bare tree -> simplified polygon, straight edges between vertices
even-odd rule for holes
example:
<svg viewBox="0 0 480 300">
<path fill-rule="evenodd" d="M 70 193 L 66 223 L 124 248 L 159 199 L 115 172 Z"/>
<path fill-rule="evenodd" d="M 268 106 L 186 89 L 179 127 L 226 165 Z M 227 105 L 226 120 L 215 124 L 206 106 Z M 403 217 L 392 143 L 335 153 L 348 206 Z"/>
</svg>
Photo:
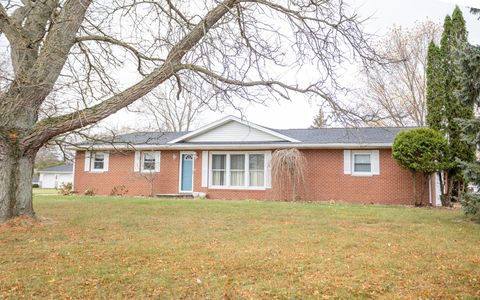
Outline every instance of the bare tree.
<svg viewBox="0 0 480 300">
<path fill-rule="evenodd" d="M 232 105 L 239 99 L 260 102 L 270 98 L 290 98 L 291 93 L 302 93 L 328 101 L 334 106 L 333 94 L 340 86 L 337 80 L 336 69 L 339 64 L 354 57 L 366 63 L 376 57 L 361 26 L 362 19 L 342 0 L 324 1 L 287 0 L 283 1 L 255 0 L 150 1 L 136 0 L 11 0 L 0 3 L 0 22 L 1 42 L 8 44 L 11 69 L 6 90 L 0 97 L 0 223 L 19 215 L 35 216 L 32 203 L 31 181 L 34 159 L 39 148 L 53 138 L 95 123 L 128 106 L 162 84 L 170 83 L 182 91 L 185 82 L 210 90 L 213 98 L 220 105 Z M 304 71 L 307 66 L 311 75 L 288 79 L 285 73 L 296 74 Z"/>
<path fill-rule="evenodd" d="M 196 93 L 183 87 L 183 93 L 175 86 L 171 87 L 167 86 L 161 86 L 145 97 L 139 103 L 138 109 L 141 114 L 155 124 L 157 130 L 171 132 L 189 131 L 191 127 L 194 123 L 199 113 L 205 109 L 208 103 L 207 91 L 199 91 Z"/>
<path fill-rule="evenodd" d="M 359 100 L 353 102 L 344 112 L 351 115 L 350 121 L 357 122 L 364 125 L 377 126 L 424 126 L 426 122 L 426 71 L 428 46 L 430 42 L 439 40 L 442 30 L 440 25 L 431 21 L 426 21 L 421 23 L 417 23 L 415 27 L 408 29 L 396 26 L 390 29 L 386 36 L 378 44 L 376 52 L 392 61 L 386 65 L 373 64 L 362 69 L 364 86 L 361 86 L 355 96 Z"/>
<path fill-rule="evenodd" d="M 40 169 L 47 168 L 53 166 L 59 165 L 65 163 L 60 154 L 58 150 L 51 146 L 45 146 L 41 148 L 40 148 L 36 156 L 35 163 L 34 165 L 36 169 Z"/>
<path fill-rule="evenodd" d="M 146 172 L 139 172 L 139 176 L 145 180 L 148 184 L 149 188 L 149 197 L 154 197 L 155 195 L 154 190 L 155 184 L 154 184 L 158 176 L 156 175 L 159 174 L 152 171 L 148 171 Z"/>
</svg>

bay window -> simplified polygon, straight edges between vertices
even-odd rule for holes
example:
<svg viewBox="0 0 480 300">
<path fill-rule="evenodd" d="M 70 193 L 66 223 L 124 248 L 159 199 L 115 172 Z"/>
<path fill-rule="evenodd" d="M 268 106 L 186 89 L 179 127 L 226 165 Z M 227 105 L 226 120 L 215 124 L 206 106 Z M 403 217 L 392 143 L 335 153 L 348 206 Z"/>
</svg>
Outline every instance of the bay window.
<svg viewBox="0 0 480 300">
<path fill-rule="evenodd" d="M 211 152 L 210 157 L 210 186 L 220 188 L 254 189 L 265 188 L 265 171 L 266 165 L 264 152 L 260 153 L 238 152 Z"/>
</svg>

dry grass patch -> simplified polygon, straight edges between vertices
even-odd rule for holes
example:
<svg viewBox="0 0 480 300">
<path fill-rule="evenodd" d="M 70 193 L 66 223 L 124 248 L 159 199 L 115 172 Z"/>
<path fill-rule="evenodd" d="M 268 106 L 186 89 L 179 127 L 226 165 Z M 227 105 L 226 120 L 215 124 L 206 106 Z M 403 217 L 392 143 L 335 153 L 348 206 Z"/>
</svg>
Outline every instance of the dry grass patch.
<svg viewBox="0 0 480 300">
<path fill-rule="evenodd" d="M 465 219 L 460 211 L 399 207 L 258 202 L 244 201 L 209 201 L 118 198 L 42 196 L 36 199 L 35 203 L 38 214 L 59 221 L 53 226 L 33 226 L 25 230 L 1 230 L 0 235 L 0 298 L 119 298 L 142 297 L 178 298 L 415 298 L 480 298 L 480 226 Z"/>
</svg>

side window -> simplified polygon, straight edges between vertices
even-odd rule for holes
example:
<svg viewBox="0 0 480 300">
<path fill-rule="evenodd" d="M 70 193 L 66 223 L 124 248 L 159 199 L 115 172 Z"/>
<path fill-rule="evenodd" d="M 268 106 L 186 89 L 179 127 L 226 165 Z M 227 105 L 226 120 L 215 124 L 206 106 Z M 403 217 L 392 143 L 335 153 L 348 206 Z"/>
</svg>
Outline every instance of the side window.
<svg viewBox="0 0 480 300">
<path fill-rule="evenodd" d="M 151 172 L 155 171 L 155 165 L 156 161 L 155 156 L 153 153 L 147 152 L 143 152 L 142 159 L 142 171 L 151 171 Z"/>
<path fill-rule="evenodd" d="M 345 175 L 362 176 L 373 176 L 380 175 L 380 150 L 375 149 L 371 150 L 353 150 L 345 149 L 343 154 L 344 158 L 344 162 L 343 166 Z"/>
<path fill-rule="evenodd" d="M 372 169 L 371 166 L 371 154 L 354 154 L 353 157 L 353 161 L 354 161 L 353 165 L 353 169 L 354 173 L 371 173 Z"/>
<path fill-rule="evenodd" d="M 103 153 L 94 153 L 93 158 L 93 170 L 97 170 L 100 171 L 105 169 L 105 154 Z"/>
</svg>

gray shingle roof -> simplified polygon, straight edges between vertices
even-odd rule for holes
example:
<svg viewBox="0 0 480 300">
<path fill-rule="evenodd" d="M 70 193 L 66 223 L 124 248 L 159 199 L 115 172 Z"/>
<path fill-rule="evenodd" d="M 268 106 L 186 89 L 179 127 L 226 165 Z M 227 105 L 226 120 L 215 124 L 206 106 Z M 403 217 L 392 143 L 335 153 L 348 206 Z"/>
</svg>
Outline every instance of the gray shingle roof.
<svg viewBox="0 0 480 300">
<path fill-rule="evenodd" d="M 392 143 L 397 133 L 404 130 L 412 129 L 415 127 L 369 127 L 367 128 L 330 128 L 308 129 L 270 129 L 279 133 L 300 141 L 300 144 L 375 144 Z M 155 145 L 165 145 L 169 142 L 188 133 L 188 132 L 139 132 L 120 135 L 97 143 L 117 143 L 124 144 L 126 143 L 136 145 L 140 144 Z M 233 142 L 204 143 L 200 144 L 238 144 Z M 277 144 L 280 142 L 261 142 L 261 144 L 268 144 L 273 143 Z M 98 144 L 86 142 L 79 145 L 87 145 Z M 187 143 L 181 142 L 177 144 L 196 144 L 194 143 Z M 251 142 L 244 142 L 241 144 L 252 144 Z M 258 142 L 254 142 L 253 144 L 260 144 Z M 283 143 L 289 143 L 287 140 Z"/>
<path fill-rule="evenodd" d="M 188 133 L 189 132 L 140 132 L 138 133 L 131 133 L 117 136 L 114 140 L 114 142 L 126 143 L 139 144 L 147 144 L 160 145 L 167 144 L 168 142 Z"/>
<path fill-rule="evenodd" d="M 324 144 L 343 143 L 347 144 L 376 143 L 393 143 L 395 136 L 401 131 L 413 128 L 386 127 L 378 128 L 380 127 L 375 128 L 329 128 L 307 129 L 296 129 L 274 130 L 284 135 L 289 136 L 307 144 Z"/>
<path fill-rule="evenodd" d="M 73 172 L 73 165 L 71 164 L 67 164 L 63 165 L 55 166 L 39 170 L 39 172 Z"/>
<path fill-rule="evenodd" d="M 108 137 L 100 139 L 95 142 L 84 142 L 77 145 L 89 145 L 109 143 L 117 143 L 140 144 L 163 145 L 167 144 L 168 142 L 188 133 L 189 132 L 137 132 L 135 133 L 131 133 L 119 135 L 112 137 Z"/>
</svg>

